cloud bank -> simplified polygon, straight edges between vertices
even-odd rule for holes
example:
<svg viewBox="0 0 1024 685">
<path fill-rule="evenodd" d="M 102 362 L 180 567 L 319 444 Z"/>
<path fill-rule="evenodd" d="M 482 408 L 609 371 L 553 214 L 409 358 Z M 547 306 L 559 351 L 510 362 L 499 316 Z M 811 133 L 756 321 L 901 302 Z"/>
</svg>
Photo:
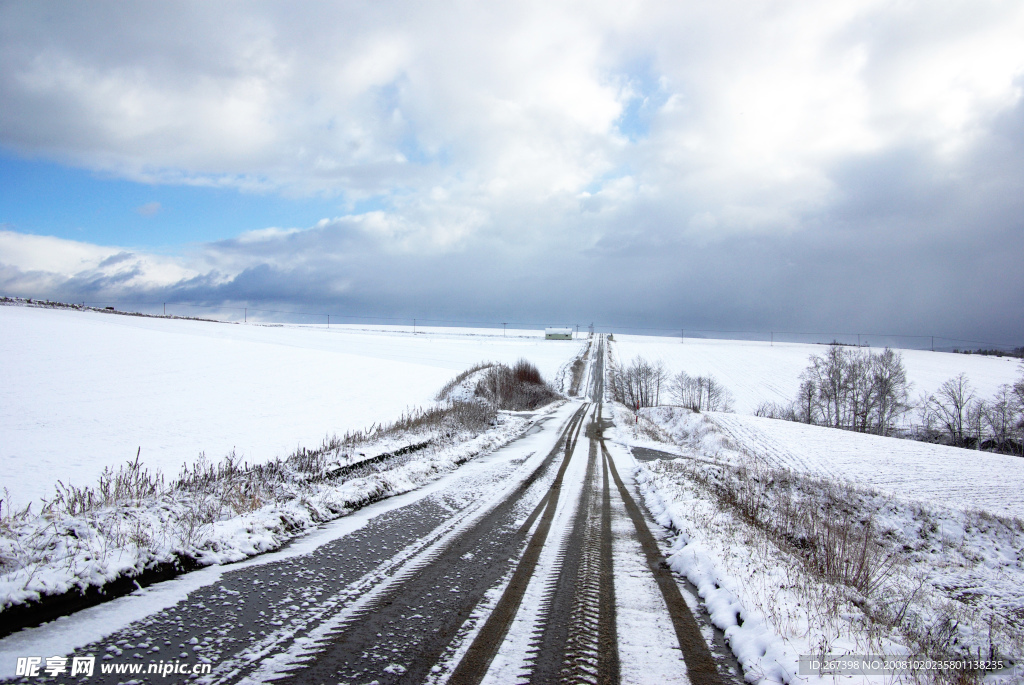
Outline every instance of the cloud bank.
<svg viewBox="0 0 1024 685">
<path fill-rule="evenodd" d="M 999 2 L 669 3 L 520 3 L 506 8 L 439 4 L 307 3 L 299 13 L 280 4 L 67 5 L 32 2 L 0 6 L 0 144 L 9 151 L 139 182 L 231 188 L 241 192 L 336 198 L 339 212 L 312 226 L 265 227 L 163 256 L 22 234 L 13 226 L 0 234 L 0 287 L 7 293 L 75 299 L 138 297 L 323 304 L 363 313 L 595 318 L 635 325 L 876 330 L 1021 339 L 1024 157 L 1024 6 Z"/>
</svg>

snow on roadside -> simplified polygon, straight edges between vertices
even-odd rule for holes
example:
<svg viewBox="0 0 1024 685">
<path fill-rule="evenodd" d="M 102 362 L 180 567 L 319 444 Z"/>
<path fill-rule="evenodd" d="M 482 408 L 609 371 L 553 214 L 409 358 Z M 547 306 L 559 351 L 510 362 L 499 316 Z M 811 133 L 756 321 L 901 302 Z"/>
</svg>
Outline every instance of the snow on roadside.
<svg viewBox="0 0 1024 685">
<path fill-rule="evenodd" d="M 210 496 L 178 491 L 143 501 L 124 502 L 71 516 L 57 512 L 22 518 L 5 516 L 0 522 L 0 608 L 36 601 L 43 597 L 103 585 L 121 577 L 130 577 L 161 564 L 172 564 L 185 557 L 203 566 L 234 562 L 278 548 L 290 540 L 324 522 L 338 518 L 370 502 L 413 490 L 450 472 L 469 459 L 502 446 L 523 433 L 536 419 L 503 411 L 493 429 L 477 434 L 448 435 L 422 450 L 359 468 L 363 472 L 343 481 L 294 479 L 279 485 L 278 497 L 254 510 L 238 514 L 230 493 Z M 393 449 L 394 437 L 377 444 L 359 446 L 369 453 Z M 408 434 L 404 436 L 410 444 L 437 436 Z M 197 513 L 208 512 L 215 507 L 210 524 L 197 520 Z M 557 408 L 557 403 L 542 410 L 543 415 Z"/>
<path fill-rule="evenodd" d="M 990 654 L 988 649 L 1018 665 L 1024 661 L 1024 522 L 988 512 L 919 501 L 902 494 L 860 487 L 789 461 L 787 470 L 743 444 L 743 433 L 725 434 L 711 417 L 676 408 L 642 409 L 640 419 L 622 406 L 613 407 L 617 427 L 608 433 L 616 442 L 677 453 L 681 458 L 638 463 L 636 478 L 648 506 L 660 524 L 677 532 L 669 563 L 696 586 L 714 623 L 723 630 L 749 682 L 825 682 L 823 677 L 797 675 L 800 654 Z M 866 592 L 818 572 L 796 535 L 789 542 L 780 522 L 802 500 L 816 511 L 842 510 L 834 521 L 852 531 L 868 531 L 878 555 L 878 587 Z M 1003 682 L 1023 682 L 1019 665 L 1017 676 L 1001 672 Z M 833 440 L 856 439 L 856 434 L 834 430 Z M 891 682 L 891 678 L 871 676 L 867 682 Z M 883 449 L 876 455 L 879 460 L 890 458 Z M 672 442 L 659 444 L 657 435 Z"/>
<path fill-rule="evenodd" d="M 714 625 L 723 631 L 727 642 L 743 669 L 746 681 L 755 683 L 825 682 L 826 679 L 798 677 L 798 655 L 825 652 L 872 652 L 847 639 L 826 645 L 815 641 L 813 632 L 815 616 L 801 605 L 801 596 L 792 590 L 800 570 L 784 556 L 775 554 L 767 540 L 755 529 L 747 527 L 719 508 L 712 498 L 700 492 L 689 483 L 641 466 L 636 473 L 637 482 L 646 504 L 659 524 L 674 529 L 676 536 L 668 564 L 695 586 Z"/>
</svg>

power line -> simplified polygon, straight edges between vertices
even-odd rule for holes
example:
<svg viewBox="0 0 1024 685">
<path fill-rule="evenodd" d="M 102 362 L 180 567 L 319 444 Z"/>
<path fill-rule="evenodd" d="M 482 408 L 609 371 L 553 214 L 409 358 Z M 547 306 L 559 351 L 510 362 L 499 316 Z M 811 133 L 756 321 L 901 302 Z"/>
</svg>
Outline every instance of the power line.
<svg viewBox="0 0 1024 685">
<path fill-rule="evenodd" d="M 333 312 L 288 310 L 190 302 L 174 302 L 131 300 L 125 301 L 84 302 L 84 306 L 124 305 L 158 307 L 171 306 L 203 308 L 212 310 L 235 311 L 253 313 L 335 319 L 407 323 L 417 326 L 425 324 L 451 324 L 461 326 L 481 326 L 507 329 L 507 325 L 534 328 L 565 325 L 561 322 L 541 321 L 491 321 L 468 319 L 434 318 L 371 315 L 365 314 L 342 314 Z M 1003 348 L 1014 349 L 1015 344 L 927 334 L 864 332 L 857 333 L 810 331 L 794 331 L 735 329 L 706 329 L 631 325 L 618 322 L 598 322 L 593 326 L 609 330 L 664 332 L 668 336 L 685 329 L 683 336 L 694 338 L 696 334 L 741 335 L 763 337 L 765 341 L 779 339 L 778 336 L 799 336 L 821 340 L 831 338 L 865 339 L 870 337 L 901 340 L 934 340 L 942 342 L 988 346 L 995 349 Z"/>
</svg>

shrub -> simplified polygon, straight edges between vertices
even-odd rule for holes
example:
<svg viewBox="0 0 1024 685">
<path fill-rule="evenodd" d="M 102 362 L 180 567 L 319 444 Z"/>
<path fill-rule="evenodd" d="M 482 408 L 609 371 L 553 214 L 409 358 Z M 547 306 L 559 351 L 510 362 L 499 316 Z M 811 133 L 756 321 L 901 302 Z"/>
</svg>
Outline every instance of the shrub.
<svg viewBox="0 0 1024 685">
<path fill-rule="evenodd" d="M 498 409 L 518 411 L 535 409 L 560 397 L 543 379 L 538 369 L 525 359 L 521 359 L 511 368 L 503 364 L 495 365 L 488 369 L 477 385 L 476 394 Z"/>
</svg>

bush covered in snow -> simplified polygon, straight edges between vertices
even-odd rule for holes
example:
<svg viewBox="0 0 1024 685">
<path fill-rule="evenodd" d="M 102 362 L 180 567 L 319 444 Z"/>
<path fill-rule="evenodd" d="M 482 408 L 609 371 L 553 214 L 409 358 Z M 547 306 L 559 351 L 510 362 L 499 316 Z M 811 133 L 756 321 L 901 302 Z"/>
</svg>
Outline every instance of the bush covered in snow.
<svg viewBox="0 0 1024 685">
<path fill-rule="evenodd" d="M 520 411 L 536 409 L 559 398 L 558 394 L 545 382 L 536 366 L 521 358 L 516 364 L 511 367 L 501 364 L 492 365 L 482 375 L 477 383 L 475 395 L 484 399 L 494 407 L 504 410 Z"/>
<path fill-rule="evenodd" d="M 234 561 L 277 548 L 302 531 L 387 496 L 411 490 L 451 470 L 476 455 L 512 440 L 528 423 L 526 419 L 498 414 L 495 407 L 483 401 L 454 399 L 428 408 L 411 410 L 392 423 L 325 439 L 316 449 L 299 448 L 289 456 L 255 464 L 244 463 L 232 453 L 216 464 L 203 455 L 171 481 L 136 458 L 117 469 L 107 468 L 95 486 L 60 485 L 38 514 L 29 507 L 12 512 L 8 493 L 0 501 L 0 617 L 10 607 L 102 587 L 125 578 L 139 578 L 159 567 L 180 569 Z M 536 369 L 517 364 L 516 383 L 538 387 Z M 543 384 L 527 398 L 553 396 Z"/>
</svg>

